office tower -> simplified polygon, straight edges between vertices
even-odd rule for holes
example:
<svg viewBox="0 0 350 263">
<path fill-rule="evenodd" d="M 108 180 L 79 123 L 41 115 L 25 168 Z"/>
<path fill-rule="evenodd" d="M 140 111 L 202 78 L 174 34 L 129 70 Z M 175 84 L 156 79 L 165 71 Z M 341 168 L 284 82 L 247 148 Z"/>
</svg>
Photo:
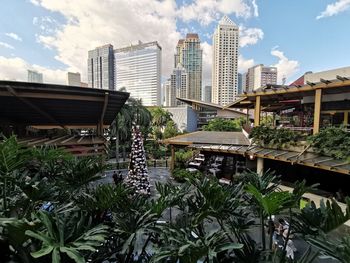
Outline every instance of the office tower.
<svg viewBox="0 0 350 263">
<path fill-rule="evenodd" d="M 67 77 L 66 81 L 67 85 L 72 86 L 81 86 L 81 77 L 80 73 L 67 72 Z"/>
<path fill-rule="evenodd" d="M 108 44 L 103 46 L 95 48 L 96 49 L 88 51 L 88 85 L 93 88 L 113 90 L 115 89 L 114 84 L 114 63 L 113 46 L 110 44 Z"/>
<path fill-rule="evenodd" d="M 238 76 L 237 83 L 237 94 L 242 94 L 243 92 L 243 75 L 240 73 L 238 73 L 237 78 Z"/>
<path fill-rule="evenodd" d="M 27 70 L 28 76 L 28 82 L 41 83 L 43 83 L 43 74 L 36 71 L 31 70 Z"/>
<path fill-rule="evenodd" d="M 179 63 L 178 65 L 173 71 L 170 78 L 171 80 L 171 89 L 175 91 L 175 104 L 168 106 L 176 106 L 183 105 L 183 103 L 177 100 L 176 101 L 176 97 L 181 98 L 187 98 L 187 94 L 189 87 L 189 82 L 188 73 L 187 73 L 185 68 Z"/>
<path fill-rule="evenodd" d="M 213 55 L 212 78 L 212 102 L 217 104 L 224 105 L 228 104 L 234 101 L 238 92 L 237 87 L 237 76 L 239 33 L 238 27 L 225 15 L 220 21 L 213 35 Z"/>
<path fill-rule="evenodd" d="M 247 92 L 247 76 L 248 76 L 247 72 L 246 72 L 242 74 L 242 92 Z"/>
<path fill-rule="evenodd" d="M 164 98 L 165 96 L 164 102 L 164 106 L 168 107 L 172 107 L 176 105 L 176 91 L 171 85 L 171 79 L 169 79 L 163 83 L 164 93 Z"/>
<path fill-rule="evenodd" d="M 162 49 L 156 40 L 155 42 L 144 43 L 140 42 L 136 45 L 132 45 L 127 47 L 115 49 L 114 51 L 115 61 L 115 77 L 117 89 L 124 88 L 129 92 L 131 97 L 141 99 L 144 106 L 159 106 L 161 103 L 161 54 Z"/>
<path fill-rule="evenodd" d="M 248 69 L 246 80 L 246 91 L 249 92 L 265 86 L 268 84 L 277 84 L 277 68 L 275 67 L 269 67 L 262 65 L 264 64 L 259 64 Z"/>
<path fill-rule="evenodd" d="M 211 98 L 212 94 L 212 87 L 210 86 L 205 86 L 204 88 L 204 92 L 203 101 L 206 102 L 211 102 L 212 96 Z"/>
<path fill-rule="evenodd" d="M 180 39 L 176 47 L 176 53 L 174 56 L 174 69 L 180 64 L 184 67 L 188 75 L 188 87 L 185 98 L 199 100 L 201 99 L 202 79 L 202 51 L 198 34 L 191 33 L 187 34 L 185 39 Z"/>
</svg>

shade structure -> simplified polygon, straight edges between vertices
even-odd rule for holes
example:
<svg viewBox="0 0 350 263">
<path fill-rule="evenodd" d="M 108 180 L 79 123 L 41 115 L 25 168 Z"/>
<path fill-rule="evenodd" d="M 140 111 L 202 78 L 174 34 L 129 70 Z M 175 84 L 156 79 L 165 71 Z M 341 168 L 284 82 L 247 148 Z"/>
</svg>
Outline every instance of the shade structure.
<svg viewBox="0 0 350 263">
<path fill-rule="evenodd" d="M 98 124 L 105 126 L 110 125 L 121 108 L 129 97 L 129 93 L 109 90 L 87 88 L 72 86 L 24 82 L 10 81 L 0 81 L 0 122 L 16 125 L 46 126 L 75 127 L 94 127 Z"/>
</svg>

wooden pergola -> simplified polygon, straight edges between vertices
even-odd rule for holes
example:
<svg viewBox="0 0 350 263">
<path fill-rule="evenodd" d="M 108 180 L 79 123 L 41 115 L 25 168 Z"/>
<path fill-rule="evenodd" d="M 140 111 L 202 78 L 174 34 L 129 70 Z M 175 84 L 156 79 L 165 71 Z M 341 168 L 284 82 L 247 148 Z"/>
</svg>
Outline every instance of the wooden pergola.
<svg viewBox="0 0 350 263">
<path fill-rule="evenodd" d="M 313 97 L 313 106 L 314 110 L 313 115 L 314 116 L 313 129 L 314 134 L 318 133 L 320 129 L 320 122 L 321 112 L 325 111 L 342 112 L 344 113 L 344 124 L 348 124 L 348 117 L 350 109 L 350 103 L 347 99 L 326 102 L 322 101 L 322 98 L 327 95 L 338 95 L 350 93 L 350 81 L 348 78 L 337 76 L 337 80 L 327 80 L 321 79 L 321 82 L 317 83 L 308 83 L 302 86 L 291 86 L 269 85 L 252 92 L 243 94 L 241 98 L 226 106 L 226 108 L 235 108 L 254 109 L 254 126 L 259 126 L 261 114 L 263 112 L 275 112 L 295 107 L 302 104 L 302 100 L 306 97 Z"/>
</svg>

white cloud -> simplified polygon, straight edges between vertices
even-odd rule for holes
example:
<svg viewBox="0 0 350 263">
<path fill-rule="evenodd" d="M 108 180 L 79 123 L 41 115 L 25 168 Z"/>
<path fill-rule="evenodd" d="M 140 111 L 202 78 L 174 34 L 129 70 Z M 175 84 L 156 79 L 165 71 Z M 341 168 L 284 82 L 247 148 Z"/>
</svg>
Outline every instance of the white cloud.
<svg viewBox="0 0 350 263">
<path fill-rule="evenodd" d="M 252 4 L 254 13 L 254 16 L 257 17 L 259 16 L 258 6 L 256 2 L 256 0 L 252 0 Z"/>
<path fill-rule="evenodd" d="M 248 68 L 253 67 L 255 64 L 254 59 L 247 59 L 245 58 L 241 55 L 239 55 L 238 62 L 238 70 L 240 73 L 244 73 L 247 72 Z"/>
<path fill-rule="evenodd" d="M 299 71 L 299 66 L 300 68 L 299 62 L 295 60 L 291 60 L 286 57 L 283 52 L 277 49 L 271 49 L 271 54 L 279 59 L 277 63 L 271 66 L 277 67 L 278 73 L 278 83 L 282 83 L 284 78 L 288 80 L 289 79 Z"/>
<path fill-rule="evenodd" d="M 241 25 L 239 29 L 240 35 L 240 47 L 244 47 L 248 45 L 252 45 L 256 44 L 259 40 L 263 39 L 264 35 L 263 31 L 259 28 L 245 28 L 245 27 Z"/>
<path fill-rule="evenodd" d="M 238 17 L 242 17 L 247 18 L 254 16 L 258 16 L 258 11 L 257 6 L 255 1 L 252 2 L 247 0 L 196 0 L 190 4 L 185 5 L 180 8 L 177 12 L 177 14 L 183 21 L 188 22 L 192 20 L 196 20 L 202 25 L 207 25 L 220 18 L 224 14 L 228 15 L 233 14 Z"/>
<path fill-rule="evenodd" d="M 211 46 L 208 42 L 204 42 L 200 44 L 203 50 L 203 63 L 202 72 L 203 80 L 202 78 L 203 86 L 207 85 L 211 85 L 212 63 L 213 57 L 213 53 L 212 44 Z"/>
<path fill-rule="evenodd" d="M 119 0 L 117 5 L 114 1 L 109 1 L 93 0 L 89 1 L 83 0 L 62 0 L 58 1 L 44 0 L 36 0 L 40 5 L 50 11 L 61 13 L 67 21 L 66 25 L 61 25 L 56 31 L 48 35 L 42 34 L 38 36 L 38 40 L 45 46 L 57 50 L 57 60 L 82 73 L 82 77 L 86 80 L 87 66 L 86 64 L 88 51 L 98 46 L 108 43 L 113 44 L 115 48 L 125 46 L 140 40 L 145 42 L 158 40 L 162 47 L 163 75 L 169 75 L 173 64 L 173 54 L 178 40 L 181 36 L 176 27 L 176 4 L 174 0 L 157 1 L 139 0 Z M 32 22 L 38 22 L 38 19 Z"/>
<path fill-rule="evenodd" d="M 12 32 L 8 33 L 5 33 L 5 35 L 13 39 L 21 42 L 22 40 L 23 39 L 16 34 Z"/>
<path fill-rule="evenodd" d="M 27 81 L 27 70 L 35 70 L 39 72 L 43 73 L 44 82 L 46 83 L 65 84 L 66 70 L 61 70 L 57 69 L 55 70 L 51 69 L 38 65 L 32 65 L 23 59 L 18 57 L 8 58 L 0 56 L 0 69 L 1 67 L 0 75 L 0 79 L 5 80 L 10 80 Z"/>
<path fill-rule="evenodd" d="M 319 19 L 336 15 L 341 12 L 343 12 L 349 9 L 350 7 L 350 0 L 339 0 L 334 3 L 327 5 L 326 9 L 318 16 L 317 15 L 316 19 Z"/>
<path fill-rule="evenodd" d="M 9 44 L 4 42 L 0 42 L 0 47 L 2 47 L 10 49 L 14 49 L 14 47 L 13 46 Z"/>
</svg>

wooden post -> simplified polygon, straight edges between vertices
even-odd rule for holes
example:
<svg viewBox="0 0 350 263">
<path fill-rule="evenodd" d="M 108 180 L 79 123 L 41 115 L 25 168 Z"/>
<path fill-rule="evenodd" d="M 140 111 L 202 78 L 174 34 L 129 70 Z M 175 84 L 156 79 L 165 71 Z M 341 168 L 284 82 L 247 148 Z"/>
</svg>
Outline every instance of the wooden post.
<svg viewBox="0 0 350 263">
<path fill-rule="evenodd" d="M 264 159 L 260 157 L 258 157 L 257 160 L 257 174 L 260 176 L 262 176 L 264 172 Z"/>
<path fill-rule="evenodd" d="M 344 111 L 344 119 L 343 123 L 346 127 L 348 125 L 349 121 L 349 112 L 348 111 Z"/>
<path fill-rule="evenodd" d="M 172 173 L 175 167 L 175 149 L 174 145 L 171 145 L 171 158 L 170 169 L 171 173 Z"/>
<path fill-rule="evenodd" d="M 317 134 L 319 132 L 320 128 L 321 111 L 322 95 L 322 89 L 316 89 L 315 92 L 314 112 L 313 130 L 313 134 Z"/>
<path fill-rule="evenodd" d="M 254 127 L 256 127 L 260 125 L 260 121 L 261 107 L 261 98 L 260 96 L 256 96 L 256 99 L 254 111 Z"/>
</svg>

